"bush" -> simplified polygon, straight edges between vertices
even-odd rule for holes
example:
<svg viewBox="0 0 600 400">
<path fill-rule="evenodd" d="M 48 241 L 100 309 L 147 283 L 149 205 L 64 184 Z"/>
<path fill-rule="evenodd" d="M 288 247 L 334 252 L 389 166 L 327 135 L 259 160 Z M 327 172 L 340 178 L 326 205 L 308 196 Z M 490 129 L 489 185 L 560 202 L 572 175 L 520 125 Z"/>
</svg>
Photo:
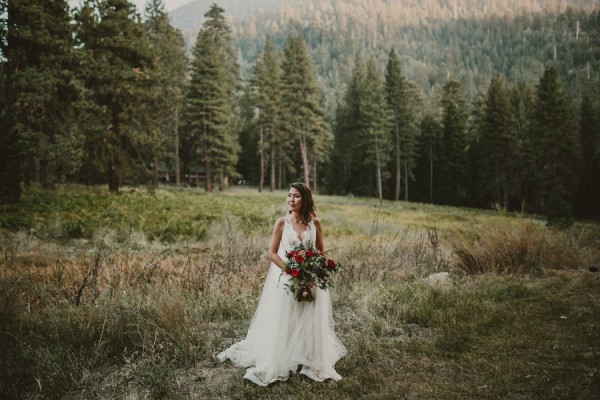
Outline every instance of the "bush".
<svg viewBox="0 0 600 400">
<path fill-rule="evenodd" d="M 581 266 L 583 261 L 574 244 L 562 231 L 548 229 L 534 222 L 518 217 L 515 221 L 508 218 L 496 219 L 486 219 L 486 225 L 478 224 L 470 228 L 455 228 L 448 237 L 453 251 L 455 259 L 454 266 L 460 270 L 469 274 L 497 272 L 498 273 L 532 273 L 546 267 L 555 268 L 571 268 Z"/>
</svg>

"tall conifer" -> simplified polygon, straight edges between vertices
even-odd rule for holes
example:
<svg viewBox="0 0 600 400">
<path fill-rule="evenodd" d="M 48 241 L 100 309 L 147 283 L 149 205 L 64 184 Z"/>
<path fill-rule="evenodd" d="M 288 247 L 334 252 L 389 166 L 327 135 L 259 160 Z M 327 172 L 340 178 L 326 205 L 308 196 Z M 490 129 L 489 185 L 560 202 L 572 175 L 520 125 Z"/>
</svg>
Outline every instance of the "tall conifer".
<svg viewBox="0 0 600 400">
<path fill-rule="evenodd" d="M 377 194 L 379 199 L 383 199 L 383 182 L 385 178 L 383 168 L 388 162 L 391 154 L 390 149 L 391 140 L 390 133 L 390 114 L 386 98 L 384 83 L 380 76 L 376 66 L 375 62 L 372 58 L 367 65 L 367 72 L 364 89 L 364 98 L 362 99 L 361 110 L 364 118 L 362 126 L 362 133 L 365 137 L 367 145 L 367 162 L 375 167 L 375 177 Z"/>
<path fill-rule="evenodd" d="M 239 75 L 234 50 L 231 44 L 230 30 L 225 21 L 222 8 L 214 4 L 205 15 L 206 19 L 197 37 L 196 43 L 192 51 L 193 56 L 191 81 L 186 95 L 186 121 L 188 141 L 202 161 L 205 169 L 205 190 L 209 192 L 213 190 L 213 181 L 218 178 L 221 190 L 228 185 L 228 178 L 236 175 L 235 168 L 239 152 L 239 143 L 237 135 L 233 128 L 233 118 L 236 105 L 236 92 L 239 82 Z"/>
<path fill-rule="evenodd" d="M 341 104 L 337 107 L 336 114 L 334 149 L 331 166 L 331 183 L 335 191 L 344 193 L 363 194 L 370 194 L 368 176 L 363 176 L 367 172 L 363 166 L 364 156 L 363 151 L 364 147 L 357 142 L 360 135 L 360 120 L 361 106 L 360 102 L 367 74 L 366 66 L 360 55 L 356 54 L 354 62 L 354 68 Z"/>
<path fill-rule="evenodd" d="M 261 192 L 264 181 L 264 176 L 267 169 L 266 161 L 268 160 L 270 176 L 270 191 L 276 190 L 276 181 L 278 154 L 278 149 L 285 140 L 281 119 L 282 119 L 281 67 L 270 37 L 267 37 L 265 48 L 261 58 L 256 61 L 255 74 L 253 82 L 258 113 L 259 148 L 261 175 L 259 188 Z"/>
<path fill-rule="evenodd" d="M 63 0 L 52 0 L 41 2 L 26 0 L 2 1 L 0 12 L 2 16 L 2 92 L 2 114 L 0 146 L 0 156 L 4 163 L 0 176 L 0 201 L 16 201 L 20 195 L 20 184 L 24 178 L 29 181 L 37 181 L 48 188 L 78 168 L 79 157 L 73 105 L 78 96 L 77 83 L 71 71 L 74 63 L 72 33 L 68 4 Z"/>
<path fill-rule="evenodd" d="M 488 197 L 488 201 L 497 203 L 504 207 L 509 207 L 509 197 L 514 195 L 518 185 L 516 177 L 519 165 L 519 151 L 514 126 L 510 93 L 504 80 L 498 74 L 491 82 L 487 92 L 481 131 L 481 148 L 484 159 L 481 160 L 482 188 Z"/>
<path fill-rule="evenodd" d="M 573 113 L 559 81 L 558 76 L 554 68 L 548 67 L 537 86 L 536 101 L 531 128 L 532 141 L 536 149 L 536 180 L 539 191 L 538 196 L 539 205 L 548 218 L 550 223 L 567 223 L 571 220 L 573 213 L 573 197 L 577 184 L 577 168 L 580 156 L 580 150 L 576 126 Z"/>
<path fill-rule="evenodd" d="M 290 35 L 288 39 L 284 51 L 282 87 L 283 91 L 284 117 L 285 129 L 289 131 L 296 140 L 299 146 L 302 169 L 303 180 L 306 185 L 310 185 L 311 168 L 315 168 L 317 163 L 324 161 L 322 152 L 317 149 L 323 148 L 323 142 L 332 142 L 332 136 L 325 119 L 325 111 L 320 102 L 321 94 L 317 85 L 313 63 L 303 39 L 300 35 Z M 315 162 L 311 164 L 313 157 Z"/>
<path fill-rule="evenodd" d="M 596 218 L 600 217 L 600 118 L 598 114 L 599 109 L 594 104 L 587 92 L 583 97 L 580 108 L 579 119 L 579 132 L 582 149 L 581 177 L 579 183 L 576 205 L 580 207 L 577 214 L 582 215 L 591 216 Z"/>
<path fill-rule="evenodd" d="M 412 167 L 415 163 L 416 130 L 414 124 L 414 120 L 409 103 L 409 98 L 408 85 L 405 78 L 402 73 L 400 63 L 394 50 L 392 49 L 389 54 L 386 71 L 385 82 L 387 100 L 393 116 L 393 125 L 392 132 L 394 144 L 394 170 L 395 180 L 394 199 L 399 201 L 401 192 L 401 186 L 402 166 L 404 165 L 407 170 L 409 165 Z M 408 194 L 406 189 L 404 195 L 405 200 L 408 200 Z"/>
<path fill-rule="evenodd" d="M 418 172 L 417 184 L 422 194 L 421 198 L 431 203 L 437 200 L 436 192 L 436 188 L 440 174 L 438 166 L 439 158 L 439 148 L 442 135 L 442 126 L 432 115 L 425 115 L 420 124 L 419 146 L 418 147 L 419 151 Z"/>
<path fill-rule="evenodd" d="M 145 15 L 145 24 L 149 32 L 149 37 L 156 62 L 156 77 L 153 100 L 149 103 L 155 123 L 148 127 L 153 135 L 149 135 L 148 146 L 150 159 L 153 167 L 152 176 L 152 187 L 157 188 L 158 163 L 172 160 L 175 168 L 175 184 L 180 184 L 179 135 L 179 120 L 187 69 L 187 61 L 184 49 L 184 41 L 181 32 L 173 27 L 165 10 L 163 0 L 151 0 L 146 4 Z"/>
<path fill-rule="evenodd" d="M 123 180 L 132 170 L 145 170 L 146 166 L 140 150 L 148 140 L 148 134 L 145 130 L 150 124 L 152 118 L 148 103 L 154 96 L 154 83 L 156 79 L 156 67 L 148 38 L 147 31 L 134 5 L 125 0 L 86 0 L 76 14 L 77 28 L 77 37 L 82 54 L 80 73 L 87 89 L 86 99 L 87 111 L 81 119 L 82 124 L 86 129 L 84 174 L 88 183 L 95 183 L 99 173 L 105 173 L 108 178 L 109 191 L 117 192 Z"/>
<path fill-rule="evenodd" d="M 440 165 L 441 175 L 439 185 L 439 202 L 453 205 L 464 204 L 467 198 L 467 161 L 466 118 L 466 107 L 461 87 L 457 81 L 451 79 L 446 82 L 443 89 L 442 100 L 443 115 L 442 120 L 443 129 L 440 150 L 441 159 Z"/>
</svg>

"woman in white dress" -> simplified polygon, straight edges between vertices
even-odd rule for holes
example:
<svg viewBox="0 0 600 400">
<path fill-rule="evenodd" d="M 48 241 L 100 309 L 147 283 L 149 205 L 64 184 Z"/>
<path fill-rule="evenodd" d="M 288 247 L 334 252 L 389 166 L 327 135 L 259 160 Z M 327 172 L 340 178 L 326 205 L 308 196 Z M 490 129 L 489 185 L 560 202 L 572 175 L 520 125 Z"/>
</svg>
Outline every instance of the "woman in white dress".
<svg viewBox="0 0 600 400">
<path fill-rule="evenodd" d="M 335 363 L 346 354 L 346 349 L 335 335 L 330 296 L 329 292 L 315 287 L 315 299 L 311 302 L 298 302 L 293 295 L 287 292 L 285 286 L 290 276 L 281 273 L 285 266 L 285 254 L 301 242 L 305 244 L 312 243 L 319 251 L 324 252 L 321 222 L 316 216 L 314 203 L 310 189 L 302 183 L 292 183 L 288 193 L 288 215 L 277 220 L 274 227 L 269 250 L 270 265 L 258 306 L 251 322 L 245 339 L 233 345 L 218 355 L 219 361 L 232 360 L 236 365 L 249 368 L 243 377 L 258 385 L 265 386 L 275 381 L 288 379 L 290 372 L 295 373 L 301 365 L 301 373 L 316 381 L 323 381 L 327 379 L 340 380 L 341 376 L 334 369 Z"/>
</svg>

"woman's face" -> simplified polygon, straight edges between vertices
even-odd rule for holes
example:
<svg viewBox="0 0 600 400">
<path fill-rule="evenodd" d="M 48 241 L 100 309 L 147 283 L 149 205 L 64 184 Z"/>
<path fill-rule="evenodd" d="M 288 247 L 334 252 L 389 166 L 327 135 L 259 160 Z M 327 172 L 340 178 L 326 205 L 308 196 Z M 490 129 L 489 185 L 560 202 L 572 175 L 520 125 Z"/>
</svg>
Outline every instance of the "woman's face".
<svg viewBox="0 0 600 400">
<path fill-rule="evenodd" d="M 291 187 L 288 193 L 288 210 L 291 212 L 300 212 L 302 204 L 302 200 L 300 191 L 298 189 Z"/>
</svg>

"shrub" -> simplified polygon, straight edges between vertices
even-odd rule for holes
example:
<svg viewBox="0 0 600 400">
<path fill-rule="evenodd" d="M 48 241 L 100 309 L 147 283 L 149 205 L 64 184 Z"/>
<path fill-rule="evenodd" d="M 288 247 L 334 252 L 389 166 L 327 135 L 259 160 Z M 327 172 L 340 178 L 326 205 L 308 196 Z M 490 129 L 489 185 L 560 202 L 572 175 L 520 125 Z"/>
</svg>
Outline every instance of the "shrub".
<svg viewBox="0 0 600 400">
<path fill-rule="evenodd" d="M 495 219 L 487 218 L 485 225 L 479 223 L 471 228 L 455 228 L 448 237 L 454 254 L 454 266 L 460 270 L 469 274 L 496 272 L 501 273 L 532 273 L 546 267 L 559 268 L 565 268 L 576 267 L 582 265 L 582 259 L 573 242 L 561 231 L 553 231 L 535 222 L 518 217 L 516 220 L 508 218 Z"/>
</svg>

